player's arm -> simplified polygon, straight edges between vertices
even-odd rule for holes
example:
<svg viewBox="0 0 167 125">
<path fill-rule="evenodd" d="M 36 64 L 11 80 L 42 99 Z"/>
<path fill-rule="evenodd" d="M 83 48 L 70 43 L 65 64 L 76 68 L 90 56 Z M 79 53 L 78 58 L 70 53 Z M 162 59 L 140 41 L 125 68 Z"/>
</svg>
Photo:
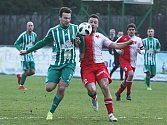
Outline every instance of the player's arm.
<svg viewBox="0 0 167 125">
<path fill-rule="evenodd" d="M 81 62 L 84 57 L 85 49 L 85 44 L 84 37 L 78 34 L 77 37 L 79 38 L 79 42 L 80 40 L 78 47 L 79 45 L 80 56 L 79 54 L 80 60 Z"/>
<path fill-rule="evenodd" d="M 16 49 L 20 51 L 22 48 L 20 45 L 22 42 L 22 37 L 20 35 L 16 41 L 15 41 L 14 45 L 16 48 Z"/>
<path fill-rule="evenodd" d="M 161 46 L 161 45 L 158 39 L 157 40 L 156 49 L 156 53 L 160 52 Z"/>
<path fill-rule="evenodd" d="M 46 36 L 41 40 L 37 42 L 34 46 L 27 50 L 22 50 L 20 51 L 20 55 L 23 55 L 34 51 L 39 49 L 48 44 L 49 44 L 49 43 L 54 41 L 53 38 L 52 32 L 53 31 L 49 30 Z"/>
<path fill-rule="evenodd" d="M 122 49 L 128 46 L 129 45 L 133 44 L 133 40 L 128 40 L 130 41 L 120 43 L 114 42 L 112 42 L 109 46 L 110 48 L 121 49 Z"/>
</svg>

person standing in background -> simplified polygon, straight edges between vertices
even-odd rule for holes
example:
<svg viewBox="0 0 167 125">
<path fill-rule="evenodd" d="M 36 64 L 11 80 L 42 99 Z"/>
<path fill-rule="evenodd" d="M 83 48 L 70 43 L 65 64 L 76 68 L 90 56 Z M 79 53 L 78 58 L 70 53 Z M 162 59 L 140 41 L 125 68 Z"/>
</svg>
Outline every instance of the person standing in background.
<svg viewBox="0 0 167 125">
<path fill-rule="evenodd" d="M 35 45 L 36 41 L 37 35 L 34 31 L 33 33 L 34 26 L 33 22 L 29 21 L 26 26 L 27 30 L 25 31 L 21 34 L 20 35 L 17 39 L 14 44 L 16 48 L 18 51 L 22 50 L 26 50 L 30 48 L 34 45 Z M 17 77 L 19 86 L 19 90 L 24 90 L 28 89 L 24 87 L 24 86 L 27 76 L 30 76 L 35 74 L 35 65 L 33 53 L 30 53 L 26 55 L 22 55 L 21 63 L 22 69 L 25 71 L 21 74 L 17 74 Z"/>
<path fill-rule="evenodd" d="M 116 49 L 110 48 L 109 49 L 109 53 L 112 55 L 114 55 L 114 61 L 112 65 L 113 67 L 111 71 L 110 72 L 110 77 L 112 77 L 112 75 L 116 70 L 119 66 L 120 68 L 120 76 L 120 80 L 123 80 L 123 71 L 121 67 L 120 67 L 119 58 L 119 53 L 117 53 Z M 115 42 L 119 37 L 123 35 L 123 32 L 118 32 L 117 36 L 115 30 L 116 29 L 110 29 L 110 32 L 109 39 Z"/>
<path fill-rule="evenodd" d="M 150 83 L 150 79 L 154 77 L 156 74 L 156 54 L 160 51 L 161 45 L 158 39 L 154 37 L 155 30 L 151 27 L 150 26 L 147 30 L 147 35 L 148 37 L 144 39 L 143 38 L 143 43 L 145 51 L 144 56 L 144 72 L 146 75 L 144 79 L 145 82 L 147 86 L 147 90 L 152 90 Z"/>
</svg>

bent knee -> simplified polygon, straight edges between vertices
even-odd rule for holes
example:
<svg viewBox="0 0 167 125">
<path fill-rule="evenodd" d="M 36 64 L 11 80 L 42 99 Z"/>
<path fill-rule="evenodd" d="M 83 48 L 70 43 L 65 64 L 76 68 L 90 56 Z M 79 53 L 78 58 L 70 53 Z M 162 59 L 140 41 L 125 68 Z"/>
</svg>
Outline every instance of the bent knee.
<svg viewBox="0 0 167 125">
<path fill-rule="evenodd" d="M 52 83 L 48 84 L 46 84 L 45 88 L 47 92 L 50 92 L 56 88 L 56 84 Z"/>
</svg>

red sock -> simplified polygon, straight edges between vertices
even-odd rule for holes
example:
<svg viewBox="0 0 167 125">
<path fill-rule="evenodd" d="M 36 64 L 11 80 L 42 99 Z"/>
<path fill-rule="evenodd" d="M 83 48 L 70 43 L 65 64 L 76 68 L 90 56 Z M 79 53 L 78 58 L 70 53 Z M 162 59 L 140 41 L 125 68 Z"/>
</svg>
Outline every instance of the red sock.
<svg viewBox="0 0 167 125">
<path fill-rule="evenodd" d="M 107 108 L 108 114 L 114 113 L 113 112 L 112 99 L 113 98 L 109 98 L 104 100 L 106 108 Z"/>
<path fill-rule="evenodd" d="M 131 91 L 132 81 L 126 81 L 127 89 L 127 95 L 130 95 L 131 93 Z"/>
<path fill-rule="evenodd" d="M 126 84 L 124 85 L 121 83 L 120 87 L 117 91 L 118 96 L 119 95 L 125 90 L 126 86 Z"/>
</svg>

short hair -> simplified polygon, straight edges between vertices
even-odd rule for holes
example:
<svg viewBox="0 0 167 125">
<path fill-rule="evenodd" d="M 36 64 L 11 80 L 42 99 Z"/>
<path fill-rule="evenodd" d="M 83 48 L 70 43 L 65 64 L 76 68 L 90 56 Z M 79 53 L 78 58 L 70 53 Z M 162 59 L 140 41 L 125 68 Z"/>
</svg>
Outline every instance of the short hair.
<svg viewBox="0 0 167 125">
<path fill-rule="evenodd" d="M 61 7 L 59 11 L 59 16 L 62 17 L 62 13 L 72 13 L 72 10 L 70 8 L 66 7 Z"/>
<path fill-rule="evenodd" d="M 153 30 L 155 29 L 152 27 L 148 27 L 147 31 L 148 30 L 154 29 Z"/>
<path fill-rule="evenodd" d="M 99 19 L 99 16 L 96 14 L 91 14 L 88 18 L 88 19 L 92 18 L 96 18 Z"/>
<path fill-rule="evenodd" d="M 133 28 L 136 29 L 136 25 L 133 23 L 131 23 L 127 25 L 127 31 L 129 28 Z"/>
</svg>

